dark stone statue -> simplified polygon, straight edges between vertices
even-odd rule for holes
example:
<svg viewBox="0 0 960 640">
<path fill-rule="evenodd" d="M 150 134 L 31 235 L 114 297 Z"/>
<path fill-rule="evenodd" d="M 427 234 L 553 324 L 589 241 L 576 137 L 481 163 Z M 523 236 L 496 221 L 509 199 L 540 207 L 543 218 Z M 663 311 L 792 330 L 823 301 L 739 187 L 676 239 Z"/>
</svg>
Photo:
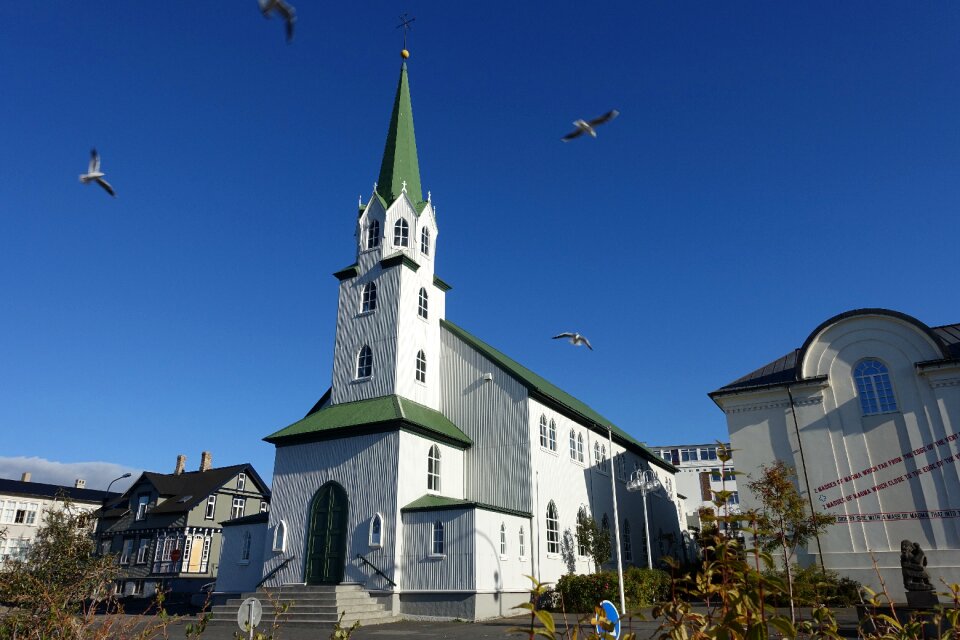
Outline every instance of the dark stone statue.
<svg viewBox="0 0 960 640">
<path fill-rule="evenodd" d="M 906 539 L 901 541 L 901 565 L 903 582 L 907 597 L 908 605 L 921 607 L 936 606 L 939 602 L 926 570 L 927 560 L 923 551 L 917 543 Z"/>
</svg>

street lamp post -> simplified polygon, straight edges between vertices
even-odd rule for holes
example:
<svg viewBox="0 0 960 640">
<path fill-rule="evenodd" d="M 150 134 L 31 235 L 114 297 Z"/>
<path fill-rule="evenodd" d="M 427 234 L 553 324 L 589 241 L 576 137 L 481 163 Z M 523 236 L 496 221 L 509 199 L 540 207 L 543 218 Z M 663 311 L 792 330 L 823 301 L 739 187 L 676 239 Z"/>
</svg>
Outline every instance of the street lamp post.
<svg viewBox="0 0 960 640">
<path fill-rule="evenodd" d="M 648 469 L 643 471 L 634 471 L 627 485 L 627 491 L 640 491 L 642 496 L 643 502 L 647 559 L 648 569 L 652 569 L 652 559 L 649 530 L 649 524 L 647 494 L 657 490 L 661 487 L 660 482 L 656 475 L 653 471 Z"/>
<path fill-rule="evenodd" d="M 127 478 L 133 475 L 129 472 L 128 472 L 110 481 L 107 487 L 103 500 L 103 505 L 105 506 L 109 498 L 109 493 L 113 483 L 119 480 Z"/>
</svg>

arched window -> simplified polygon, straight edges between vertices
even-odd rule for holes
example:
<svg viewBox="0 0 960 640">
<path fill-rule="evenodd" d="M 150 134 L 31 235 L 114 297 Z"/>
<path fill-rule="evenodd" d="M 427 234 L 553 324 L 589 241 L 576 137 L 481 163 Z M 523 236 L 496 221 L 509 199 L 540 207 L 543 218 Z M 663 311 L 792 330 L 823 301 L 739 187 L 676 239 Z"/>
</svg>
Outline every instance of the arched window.
<svg viewBox="0 0 960 640">
<path fill-rule="evenodd" d="M 430 231 L 428 227 L 424 226 L 422 229 L 421 234 L 420 249 L 422 254 L 426 255 L 430 255 Z"/>
<path fill-rule="evenodd" d="M 427 292 L 424 288 L 420 288 L 419 292 L 418 307 L 418 316 L 424 319 L 428 319 L 428 296 Z"/>
<path fill-rule="evenodd" d="M 436 521 L 433 526 L 432 555 L 443 555 L 445 552 L 444 527 L 443 523 L 440 521 Z"/>
<path fill-rule="evenodd" d="M 383 529 L 382 517 L 380 513 L 376 513 L 371 520 L 369 531 L 369 546 L 377 548 L 382 547 L 382 527 Z"/>
<path fill-rule="evenodd" d="M 548 504 L 546 514 L 546 526 L 547 548 L 547 553 L 554 554 L 558 554 L 560 550 L 559 537 L 559 521 L 557 509 L 555 503 L 551 500 Z"/>
<path fill-rule="evenodd" d="M 625 518 L 623 528 L 623 552 L 624 560 L 628 562 L 633 562 L 632 553 L 632 548 L 630 526 L 629 521 Z"/>
<path fill-rule="evenodd" d="M 251 542 L 252 540 L 251 533 L 248 531 L 243 533 L 243 540 L 241 554 L 241 562 L 249 562 L 250 558 Z"/>
<path fill-rule="evenodd" d="M 372 374 L 372 368 L 373 360 L 372 351 L 369 346 L 365 345 L 359 352 L 357 360 L 357 379 L 369 378 Z"/>
<path fill-rule="evenodd" d="M 506 528 L 504 523 L 502 523 L 500 529 L 500 556 L 506 556 L 507 552 L 506 545 Z"/>
<path fill-rule="evenodd" d="M 400 246 L 407 247 L 409 238 L 409 226 L 405 219 L 401 218 L 395 223 L 394 232 L 394 246 Z"/>
<path fill-rule="evenodd" d="M 427 364 L 425 354 L 423 350 L 420 350 L 417 355 L 416 362 L 416 380 L 422 383 L 426 383 L 426 368 Z"/>
<path fill-rule="evenodd" d="M 377 286 L 375 282 L 368 282 L 362 286 L 361 303 L 361 311 L 362 313 L 375 311 L 377 307 Z"/>
<path fill-rule="evenodd" d="M 525 533 L 522 525 L 519 530 L 519 554 L 520 558 L 524 558 L 526 554 L 525 553 Z"/>
<path fill-rule="evenodd" d="M 274 530 L 274 534 L 272 546 L 272 551 L 281 553 L 285 551 L 286 535 L 286 526 L 285 521 L 281 520 L 277 524 Z"/>
<path fill-rule="evenodd" d="M 887 367 L 880 361 L 876 359 L 867 359 L 859 363 L 854 370 L 854 377 L 863 415 L 869 415 L 897 411 L 897 404 L 893 391 Z"/>
<path fill-rule="evenodd" d="M 539 421 L 540 429 L 540 446 L 544 448 L 548 447 L 547 425 L 547 421 L 546 416 L 542 414 Z"/>
<path fill-rule="evenodd" d="M 606 462 L 607 460 L 607 453 L 605 445 L 601 445 L 601 462 Z"/>
<path fill-rule="evenodd" d="M 600 465 L 602 461 L 601 459 L 600 446 L 599 442 L 595 440 L 594 447 L 594 461 L 596 465 Z"/>
<path fill-rule="evenodd" d="M 576 460 L 577 453 L 576 450 L 576 433 L 574 429 L 571 429 L 569 435 L 569 440 L 570 456 L 571 460 Z"/>
<path fill-rule="evenodd" d="M 583 463 L 584 461 L 584 445 L 583 436 L 581 432 L 577 437 L 577 461 Z"/>
<path fill-rule="evenodd" d="M 380 224 L 378 220 L 371 220 L 367 228 L 366 247 L 369 250 L 380 246 Z"/>
<path fill-rule="evenodd" d="M 586 536 L 587 532 L 583 531 L 584 535 L 578 535 L 578 556 L 587 556 Z M 578 533 L 582 526 L 585 526 L 588 518 L 585 507 L 582 506 L 578 511 L 577 519 L 578 527 Z"/>
<path fill-rule="evenodd" d="M 441 490 L 440 477 L 440 451 L 437 445 L 432 445 L 429 451 L 428 458 L 428 490 L 438 492 Z"/>
<path fill-rule="evenodd" d="M 551 419 L 549 425 L 549 448 L 552 452 L 557 450 L 557 432 L 555 420 Z"/>
</svg>

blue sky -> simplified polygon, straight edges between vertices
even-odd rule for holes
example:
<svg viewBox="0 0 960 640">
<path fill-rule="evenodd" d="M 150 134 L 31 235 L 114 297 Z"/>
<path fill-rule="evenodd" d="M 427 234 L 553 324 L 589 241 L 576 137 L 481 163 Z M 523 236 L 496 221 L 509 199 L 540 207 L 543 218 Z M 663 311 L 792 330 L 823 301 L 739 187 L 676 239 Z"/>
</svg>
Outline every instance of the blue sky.
<svg viewBox="0 0 960 640">
<path fill-rule="evenodd" d="M 960 5 L 955 3 L 827 2 L 614 2 L 584 13 L 582 3 L 299 2 L 296 40 L 287 46 L 280 21 L 262 19 L 254 2 L 75 3 L 0 3 L 0 293 L 0 426 L 6 436 L 0 457 L 172 471 L 178 452 L 194 467 L 205 449 L 219 466 L 248 460 L 269 479 L 274 451 L 260 438 L 302 417 L 330 383 L 338 282 L 329 274 L 351 263 L 357 196 L 368 197 L 377 176 L 400 62 L 399 13 L 414 15 L 409 66 L 422 181 L 439 209 L 438 274 L 455 287 L 447 296 L 448 318 L 563 387 L 645 442 L 724 439 L 726 420 L 705 394 L 798 346 L 822 320 L 848 309 L 871 306 L 895 308 L 934 326 L 960 321 L 954 289 L 960 186 Z M 577 117 L 592 117 L 612 108 L 622 113 L 593 140 L 559 143 Z M 118 199 L 77 181 L 95 145 Z M 595 343 L 593 353 L 548 339 L 566 329 L 580 331 Z"/>
</svg>

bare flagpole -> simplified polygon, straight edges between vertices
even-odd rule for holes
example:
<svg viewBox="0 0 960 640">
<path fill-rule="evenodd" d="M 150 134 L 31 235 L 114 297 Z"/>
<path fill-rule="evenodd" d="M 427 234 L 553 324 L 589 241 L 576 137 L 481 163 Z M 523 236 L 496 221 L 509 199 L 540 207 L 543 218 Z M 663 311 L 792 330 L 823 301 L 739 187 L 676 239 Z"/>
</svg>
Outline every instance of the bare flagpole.
<svg viewBox="0 0 960 640">
<path fill-rule="evenodd" d="M 614 453 L 612 438 L 612 429 L 608 427 L 608 439 L 610 455 L 610 470 L 614 525 L 615 535 L 618 581 L 620 600 L 620 613 L 625 615 L 625 599 L 623 575 L 620 534 L 620 523 L 618 515 L 616 484 L 613 461 Z"/>
</svg>

